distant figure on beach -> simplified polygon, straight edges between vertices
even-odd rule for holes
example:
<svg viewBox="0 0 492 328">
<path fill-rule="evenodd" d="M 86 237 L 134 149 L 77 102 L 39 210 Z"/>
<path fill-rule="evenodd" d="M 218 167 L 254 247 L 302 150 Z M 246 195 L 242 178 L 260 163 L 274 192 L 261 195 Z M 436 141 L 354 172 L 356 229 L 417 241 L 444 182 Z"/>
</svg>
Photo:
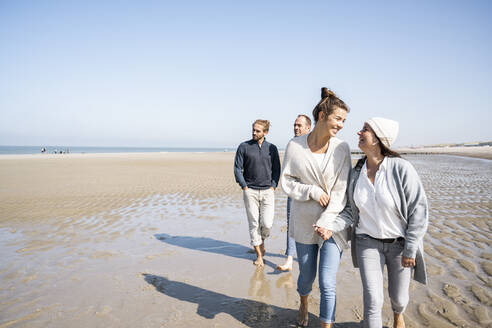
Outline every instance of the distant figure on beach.
<svg viewBox="0 0 492 328">
<path fill-rule="evenodd" d="M 349 247 L 348 242 L 349 237 L 348 228 L 351 224 L 350 218 L 339 215 L 345 207 L 347 199 L 346 190 L 351 168 L 351 157 L 349 145 L 335 136 L 343 128 L 349 108 L 334 92 L 326 88 L 322 88 L 320 101 L 313 110 L 315 126 L 311 133 L 291 139 L 286 149 L 280 183 L 282 189 L 291 199 L 289 233 L 295 240 L 299 266 L 298 289 L 300 296 L 300 306 L 297 320 L 299 325 L 304 327 L 308 325 L 308 298 L 317 273 L 318 255 L 319 256 L 320 315 L 321 327 L 332 327 L 335 320 L 336 298 L 336 278 L 342 251 Z"/>
<path fill-rule="evenodd" d="M 289 223 L 290 215 L 291 199 L 292 198 L 288 197 L 287 202 L 287 232 L 286 241 L 287 239 L 286 253 L 287 259 L 283 265 L 278 265 L 277 269 L 281 271 L 291 271 L 293 263 L 293 258 L 295 254 L 295 242 L 294 238 L 289 235 Z M 311 129 L 311 119 L 307 115 L 301 114 L 297 116 L 297 117 L 294 123 L 294 136 L 298 137 L 309 133 Z"/>
<path fill-rule="evenodd" d="M 44 147 L 41 148 L 41 153 L 46 153 L 46 148 Z"/>
<path fill-rule="evenodd" d="M 265 245 L 264 241 L 269 236 L 271 228 L 273 224 L 274 212 L 274 191 L 278 184 L 280 173 L 280 163 L 278 151 L 276 146 L 266 141 L 265 136 L 269 133 L 270 121 L 258 119 L 252 124 L 252 139 L 244 142 L 240 144 L 236 152 L 234 164 L 235 181 L 239 184 L 243 191 L 243 197 L 249 225 L 250 241 L 258 258 L 253 263 L 258 266 L 264 266 Z"/>
<path fill-rule="evenodd" d="M 397 136 L 399 127 L 398 122 L 383 118 L 373 118 L 366 121 L 359 133 L 359 147 L 366 155 L 359 160 L 352 172 L 348 190 L 349 201 L 341 216 L 349 215 L 353 222 L 351 249 L 354 267 L 359 267 L 363 286 L 364 327 L 377 328 L 382 327 L 382 311 L 384 296 L 383 271 L 386 264 L 388 275 L 388 289 L 394 316 L 394 328 L 405 328 L 403 313 L 409 301 L 409 285 L 413 270 L 415 281 L 426 284 L 427 280 L 424 259 L 423 240 L 428 224 L 428 206 L 426 196 L 420 178 L 411 164 L 390 148 Z"/>
</svg>

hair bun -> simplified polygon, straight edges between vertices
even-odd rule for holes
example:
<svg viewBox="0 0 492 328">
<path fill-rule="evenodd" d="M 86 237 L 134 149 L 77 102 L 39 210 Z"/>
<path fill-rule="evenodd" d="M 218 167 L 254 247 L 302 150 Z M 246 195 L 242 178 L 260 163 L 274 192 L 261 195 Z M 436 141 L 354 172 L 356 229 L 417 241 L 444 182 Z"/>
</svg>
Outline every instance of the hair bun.
<svg viewBox="0 0 492 328">
<path fill-rule="evenodd" d="M 335 96 L 336 97 L 335 93 L 329 89 L 325 87 L 321 88 L 321 99 L 324 99 L 331 96 Z"/>
</svg>

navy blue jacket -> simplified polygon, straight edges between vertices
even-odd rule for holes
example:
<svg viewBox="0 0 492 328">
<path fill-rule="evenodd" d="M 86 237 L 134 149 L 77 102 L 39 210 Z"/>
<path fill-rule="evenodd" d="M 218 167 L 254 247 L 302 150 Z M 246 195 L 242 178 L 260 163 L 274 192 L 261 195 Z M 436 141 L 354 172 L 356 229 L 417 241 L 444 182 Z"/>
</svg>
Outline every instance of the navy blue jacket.
<svg viewBox="0 0 492 328">
<path fill-rule="evenodd" d="M 273 187 L 276 188 L 280 177 L 280 163 L 278 151 L 276 146 L 264 140 L 260 148 L 258 144 L 255 140 L 251 139 L 251 140 L 241 143 L 236 152 L 234 166 L 234 173 L 236 182 L 243 188 L 247 186 L 249 188 L 263 190 Z"/>
</svg>

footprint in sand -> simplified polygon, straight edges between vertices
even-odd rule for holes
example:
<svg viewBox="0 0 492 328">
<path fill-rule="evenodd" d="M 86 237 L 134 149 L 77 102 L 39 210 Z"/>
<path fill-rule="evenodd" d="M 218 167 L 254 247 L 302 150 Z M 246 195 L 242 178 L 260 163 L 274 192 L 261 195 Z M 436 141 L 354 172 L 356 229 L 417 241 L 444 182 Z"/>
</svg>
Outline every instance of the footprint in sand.
<svg viewBox="0 0 492 328">
<path fill-rule="evenodd" d="M 469 304 L 471 304 L 471 300 L 464 296 L 464 295 L 459 289 L 457 286 L 449 284 L 444 284 L 443 289 L 444 293 L 451 299 L 452 299 L 454 303 L 458 305 L 465 310 L 468 314 L 473 315 L 474 311 L 473 307 Z"/>
<path fill-rule="evenodd" d="M 458 309 L 456 305 L 449 301 L 439 296 L 433 292 L 429 290 L 428 295 L 431 299 L 433 303 L 430 307 L 434 307 L 436 311 L 431 311 L 438 314 L 442 317 L 447 320 L 451 323 L 459 327 L 473 327 L 458 314 Z M 435 327 L 443 327 L 438 325 Z"/>
</svg>

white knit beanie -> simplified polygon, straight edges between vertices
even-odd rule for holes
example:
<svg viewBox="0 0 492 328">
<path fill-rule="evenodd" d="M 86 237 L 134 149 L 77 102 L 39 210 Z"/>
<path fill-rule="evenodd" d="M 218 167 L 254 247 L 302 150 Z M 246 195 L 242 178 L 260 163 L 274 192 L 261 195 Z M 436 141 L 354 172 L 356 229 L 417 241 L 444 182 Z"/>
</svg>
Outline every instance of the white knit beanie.
<svg viewBox="0 0 492 328">
<path fill-rule="evenodd" d="M 370 125 L 376 135 L 387 148 L 390 148 L 396 139 L 398 134 L 399 128 L 399 123 L 393 120 L 382 118 L 376 117 L 368 120 L 366 123 Z"/>
</svg>

